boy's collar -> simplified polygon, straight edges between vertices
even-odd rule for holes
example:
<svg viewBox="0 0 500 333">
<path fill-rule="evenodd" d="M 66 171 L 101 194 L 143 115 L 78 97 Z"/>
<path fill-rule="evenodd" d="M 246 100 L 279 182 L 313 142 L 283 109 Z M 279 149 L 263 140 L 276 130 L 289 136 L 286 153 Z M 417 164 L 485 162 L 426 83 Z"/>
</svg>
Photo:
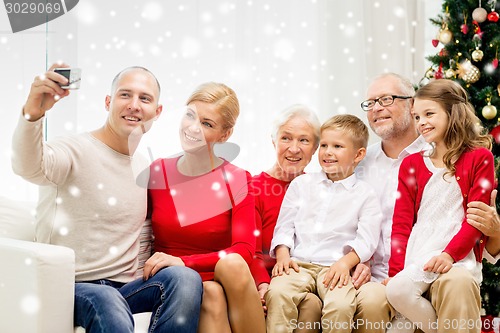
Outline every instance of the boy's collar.
<svg viewBox="0 0 500 333">
<path fill-rule="evenodd" d="M 329 181 L 332 183 L 341 184 L 347 189 L 351 189 L 355 185 L 357 181 L 357 177 L 355 172 L 349 176 L 343 179 L 336 181 L 335 182 L 330 180 L 327 175 L 323 170 L 321 170 L 321 174 L 323 175 L 322 179 L 320 180 L 321 182 L 325 181 Z"/>
</svg>

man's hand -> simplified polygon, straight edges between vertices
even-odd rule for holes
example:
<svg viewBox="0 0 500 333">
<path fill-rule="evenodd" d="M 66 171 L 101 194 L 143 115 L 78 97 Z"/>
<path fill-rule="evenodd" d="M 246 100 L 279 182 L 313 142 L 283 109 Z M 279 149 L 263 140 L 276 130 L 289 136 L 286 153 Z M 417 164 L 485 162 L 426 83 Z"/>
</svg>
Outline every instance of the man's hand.
<svg viewBox="0 0 500 333">
<path fill-rule="evenodd" d="M 65 77 L 53 71 L 56 68 L 68 68 L 69 66 L 62 64 L 53 64 L 48 71 L 44 74 L 37 76 L 32 84 L 28 98 L 23 109 L 24 116 L 30 121 L 36 121 L 45 115 L 46 111 L 50 110 L 58 100 L 69 95 L 69 90 L 61 88 L 59 84 L 66 85 L 68 81 Z"/>
<path fill-rule="evenodd" d="M 490 206 L 482 202 L 476 201 L 468 203 L 467 216 L 467 222 L 487 236 L 500 238 L 500 218 L 496 210 L 496 205 L 495 201 L 497 194 L 496 188 L 491 194 Z"/>
<path fill-rule="evenodd" d="M 357 265 L 356 265 L 354 273 L 352 275 L 352 281 L 355 288 L 355 289 L 359 289 L 362 285 L 370 281 L 371 277 L 371 271 L 369 265 L 369 263 L 361 263 Z"/>
</svg>

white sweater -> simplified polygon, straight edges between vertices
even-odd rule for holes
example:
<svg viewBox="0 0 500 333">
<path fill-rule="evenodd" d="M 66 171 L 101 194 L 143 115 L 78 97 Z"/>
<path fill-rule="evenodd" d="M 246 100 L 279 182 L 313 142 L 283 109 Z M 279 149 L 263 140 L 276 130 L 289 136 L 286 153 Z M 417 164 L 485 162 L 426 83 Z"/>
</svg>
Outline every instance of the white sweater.
<svg viewBox="0 0 500 333">
<path fill-rule="evenodd" d="M 42 132 L 43 126 L 43 118 L 35 122 L 29 122 L 22 116 L 14 133 L 13 144 L 12 165 L 14 172 L 30 182 L 40 185 L 39 203 L 37 209 L 36 241 L 70 247 L 75 251 L 76 257 L 75 281 L 87 281 L 99 279 L 108 279 L 120 282 L 132 281 L 138 265 L 139 235 L 146 216 L 147 206 L 147 187 L 137 185 L 134 170 L 147 169 L 146 160 L 138 157 L 133 157 L 119 153 L 87 133 L 55 139 L 49 143 L 44 143 Z"/>
</svg>

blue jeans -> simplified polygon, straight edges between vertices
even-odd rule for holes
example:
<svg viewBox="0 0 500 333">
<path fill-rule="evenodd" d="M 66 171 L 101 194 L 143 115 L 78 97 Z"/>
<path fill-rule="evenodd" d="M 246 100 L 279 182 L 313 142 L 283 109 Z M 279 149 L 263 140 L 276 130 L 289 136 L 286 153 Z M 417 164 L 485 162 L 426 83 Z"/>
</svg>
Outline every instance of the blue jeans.
<svg viewBox="0 0 500 333">
<path fill-rule="evenodd" d="M 86 282 L 79 282 L 75 284 L 75 304 L 74 319 L 75 325 L 84 327 L 88 333 L 134 333 L 133 313 L 152 312 L 151 321 L 149 327 L 149 332 L 195 333 L 197 330 L 203 289 L 201 279 L 198 273 L 188 268 L 179 266 L 173 266 L 162 269 L 146 281 L 139 279 L 126 284 L 105 280 L 101 280 Z"/>
</svg>

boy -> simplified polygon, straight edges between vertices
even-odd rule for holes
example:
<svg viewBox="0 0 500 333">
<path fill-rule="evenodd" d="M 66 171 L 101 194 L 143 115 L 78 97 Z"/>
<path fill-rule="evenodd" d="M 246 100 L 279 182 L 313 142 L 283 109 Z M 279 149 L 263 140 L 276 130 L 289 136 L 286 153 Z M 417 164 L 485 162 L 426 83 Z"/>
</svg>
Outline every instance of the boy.
<svg viewBox="0 0 500 333">
<path fill-rule="evenodd" d="M 351 115 L 336 115 L 322 124 L 318 158 L 323 171 L 301 175 L 292 181 L 283 201 L 271 245 L 270 255 L 277 259 L 269 289 L 265 296 L 268 308 L 267 325 L 267 332 L 293 332 L 297 327 L 297 306 L 308 292 L 317 293 L 323 302 L 321 323 L 315 323 L 324 333 L 333 332 L 351 332 L 354 314 L 356 307 L 355 290 L 350 279 L 350 270 L 360 262 L 366 262 L 371 258 L 378 242 L 382 217 L 377 196 L 369 185 L 357 179 L 354 173 L 355 167 L 365 157 L 368 138 L 367 126 L 358 118 Z"/>
</svg>

